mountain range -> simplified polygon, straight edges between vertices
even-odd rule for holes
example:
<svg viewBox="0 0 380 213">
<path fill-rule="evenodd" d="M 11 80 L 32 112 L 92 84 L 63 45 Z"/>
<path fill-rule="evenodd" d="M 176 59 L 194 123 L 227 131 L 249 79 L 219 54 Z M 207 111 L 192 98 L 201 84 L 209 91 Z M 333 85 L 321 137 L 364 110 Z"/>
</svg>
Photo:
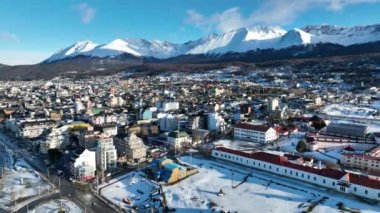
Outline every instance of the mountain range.
<svg viewBox="0 0 380 213">
<path fill-rule="evenodd" d="M 58 51 L 43 62 L 45 63 L 51 63 L 63 60 L 72 59 L 77 57 L 94 58 L 118 58 L 127 55 L 132 57 L 162 60 L 178 57 L 199 55 L 218 56 L 225 54 L 236 53 L 244 53 L 250 51 L 258 51 L 268 49 L 278 50 L 295 46 L 307 46 L 313 44 L 334 44 L 344 46 L 348 46 L 373 42 L 380 41 L 380 24 L 369 25 L 348 27 L 344 27 L 329 25 L 309 25 L 299 29 L 295 28 L 287 31 L 280 27 L 261 26 L 237 29 L 223 34 L 211 34 L 196 40 L 189 41 L 184 43 L 173 43 L 166 41 L 161 41 L 155 40 L 151 41 L 143 39 L 116 39 L 108 43 L 100 44 L 90 41 L 80 41 L 68 47 Z"/>
<path fill-rule="evenodd" d="M 218 69 L 229 65 L 248 66 L 253 66 L 261 64 L 290 64 L 294 62 L 312 60 L 319 62 L 328 59 L 336 60 L 338 56 L 348 63 L 353 60 L 359 60 L 371 59 L 377 67 L 380 63 L 380 24 L 349 27 L 341 27 L 329 25 L 321 25 L 307 26 L 299 29 L 285 30 L 279 27 L 270 27 L 262 26 L 237 29 L 223 34 L 211 34 L 196 40 L 178 44 L 165 41 L 150 41 L 143 39 L 117 39 L 105 44 L 97 44 L 91 41 L 78 42 L 68 47 L 58 51 L 42 62 L 34 65 L 23 65 L 9 66 L 0 64 L 0 80 L 18 80 L 49 79 L 59 76 L 70 77 L 92 75 L 106 75 L 128 70 L 147 72 L 154 74 L 163 71 L 199 71 L 203 72 L 212 69 Z"/>
</svg>

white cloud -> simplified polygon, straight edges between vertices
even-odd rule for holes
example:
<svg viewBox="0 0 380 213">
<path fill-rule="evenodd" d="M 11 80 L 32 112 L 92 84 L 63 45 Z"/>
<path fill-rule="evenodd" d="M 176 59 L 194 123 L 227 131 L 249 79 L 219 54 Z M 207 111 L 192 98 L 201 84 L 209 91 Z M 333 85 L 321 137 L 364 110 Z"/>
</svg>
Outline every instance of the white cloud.
<svg viewBox="0 0 380 213">
<path fill-rule="evenodd" d="M 0 50 L 0 62 L 1 64 L 12 65 L 18 65 L 35 64 L 41 62 L 47 58 L 51 55 L 51 53 L 45 52 L 22 51 L 9 50 Z"/>
<path fill-rule="evenodd" d="M 19 40 L 17 36 L 11 33 L 7 32 L 0 32 L 0 41 L 7 41 L 18 42 Z"/>
<path fill-rule="evenodd" d="M 247 26 L 260 24 L 269 25 L 285 25 L 290 24 L 303 13 L 314 8 L 323 8 L 327 10 L 337 11 L 342 9 L 346 6 L 363 3 L 373 3 L 380 2 L 380 0 L 266 0 L 255 10 L 252 11 L 248 16 L 244 17 L 237 6 L 226 10 L 220 13 L 216 13 L 209 16 L 206 16 L 194 10 L 188 10 L 186 20 L 185 18 L 185 23 L 193 25 L 203 30 L 207 31 L 216 30 L 221 32 L 225 32 Z"/>
<path fill-rule="evenodd" d="M 88 4 L 84 2 L 84 3 L 79 4 L 74 6 L 74 9 L 79 12 L 81 21 L 83 24 L 87 24 L 91 22 L 95 16 L 97 11 Z"/>
</svg>

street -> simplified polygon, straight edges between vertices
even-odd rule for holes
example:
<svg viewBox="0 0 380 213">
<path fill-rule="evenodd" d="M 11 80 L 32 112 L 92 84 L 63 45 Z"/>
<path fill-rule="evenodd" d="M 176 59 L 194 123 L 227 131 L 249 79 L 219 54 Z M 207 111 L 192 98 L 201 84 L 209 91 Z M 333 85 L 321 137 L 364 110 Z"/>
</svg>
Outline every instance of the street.
<svg viewBox="0 0 380 213">
<path fill-rule="evenodd" d="M 21 208 L 18 212 L 22 213 L 27 212 L 27 209 L 33 209 L 33 207 L 41 203 L 50 199 L 54 199 L 62 197 L 72 200 L 74 202 L 81 208 L 86 212 L 109 212 L 110 208 L 100 200 L 89 192 L 84 192 L 74 186 L 73 183 L 62 177 L 58 177 L 54 169 L 48 169 L 43 163 L 42 159 L 35 157 L 25 149 L 21 149 L 14 143 L 10 142 L 9 138 L 5 135 L 1 133 L 0 138 L 1 142 L 14 151 L 18 156 L 23 158 L 31 167 L 49 180 L 58 190 L 60 185 L 60 193 L 56 193 L 50 196 L 39 199 L 28 204 Z M 95 205 L 91 204 L 95 203 Z"/>
</svg>

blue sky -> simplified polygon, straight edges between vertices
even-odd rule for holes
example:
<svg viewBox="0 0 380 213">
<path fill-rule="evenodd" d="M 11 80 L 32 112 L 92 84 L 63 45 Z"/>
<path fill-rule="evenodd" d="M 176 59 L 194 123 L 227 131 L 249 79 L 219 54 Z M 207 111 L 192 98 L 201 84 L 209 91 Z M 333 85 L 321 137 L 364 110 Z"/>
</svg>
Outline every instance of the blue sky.
<svg viewBox="0 0 380 213">
<path fill-rule="evenodd" d="M 241 27 L 259 25 L 272 25 L 281 26 L 286 29 L 304 26 L 308 24 L 331 24 L 347 26 L 380 23 L 380 0 L 374 0 L 140 0 L 136 1 L 122 0 L 89 0 L 85 1 L 73 0 L 0 0 L 0 63 L 11 64 L 29 64 L 39 62 L 58 50 L 80 40 L 91 40 L 97 43 L 105 43 L 117 38 L 140 38 L 164 40 L 175 42 L 183 42 L 198 38 L 212 32 L 220 33 Z"/>
</svg>

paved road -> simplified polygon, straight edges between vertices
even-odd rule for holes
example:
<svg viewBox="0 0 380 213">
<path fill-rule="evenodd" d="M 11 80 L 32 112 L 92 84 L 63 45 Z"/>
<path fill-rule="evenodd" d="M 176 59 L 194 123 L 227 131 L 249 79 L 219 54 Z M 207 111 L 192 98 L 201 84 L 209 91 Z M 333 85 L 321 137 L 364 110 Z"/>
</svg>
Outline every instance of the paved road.
<svg viewBox="0 0 380 213">
<path fill-rule="evenodd" d="M 14 150 L 19 156 L 23 157 L 26 162 L 35 170 L 41 173 L 46 177 L 58 188 L 60 181 L 61 189 L 61 193 L 57 195 L 69 198 L 82 208 L 87 212 L 95 212 L 93 213 L 101 212 L 99 213 L 114 212 L 109 207 L 96 197 L 91 194 L 92 193 L 82 191 L 74 187 L 74 186 L 71 182 L 64 178 L 59 178 L 56 173 L 53 169 L 49 169 L 49 178 L 48 175 L 48 170 L 41 159 L 35 157 L 24 149 L 19 148 L 17 145 L 9 141 L 5 135 L 5 137 L 1 137 L 2 134 L 0 132 L 0 140 L 6 145 L 10 148 Z M 47 200 L 47 198 L 43 198 L 38 200 L 31 203 L 28 207 L 30 209 L 37 204 L 43 202 Z M 20 213 L 27 212 L 26 206 L 19 210 Z M 95 206 L 91 204 L 96 203 Z"/>
</svg>

